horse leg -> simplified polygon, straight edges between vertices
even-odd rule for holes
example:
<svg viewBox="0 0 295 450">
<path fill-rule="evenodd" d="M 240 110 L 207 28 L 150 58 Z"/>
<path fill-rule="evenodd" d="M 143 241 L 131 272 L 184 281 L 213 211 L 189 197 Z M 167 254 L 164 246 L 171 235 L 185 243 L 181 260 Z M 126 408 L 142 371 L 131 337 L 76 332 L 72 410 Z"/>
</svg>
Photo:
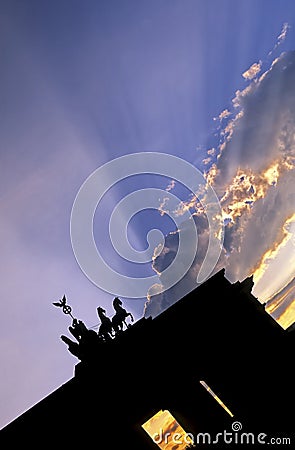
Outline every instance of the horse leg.
<svg viewBox="0 0 295 450">
<path fill-rule="evenodd" d="M 101 339 L 106 342 L 108 339 L 109 338 L 107 330 L 106 331 L 105 327 L 103 323 L 100 327 L 98 335 L 100 339 Z"/>
<path fill-rule="evenodd" d="M 124 319 L 124 322 L 126 326 L 126 328 L 130 328 L 131 326 L 131 324 L 127 324 L 126 322 L 126 318 L 129 316 L 130 316 L 131 320 L 132 323 L 134 320 L 134 319 L 131 313 L 129 313 L 125 316 L 127 317 Z"/>
<path fill-rule="evenodd" d="M 124 318 L 124 323 L 126 327 L 126 329 L 130 328 L 131 325 L 127 324 L 126 320 Z"/>
<path fill-rule="evenodd" d="M 110 335 L 112 337 L 116 336 L 116 326 L 114 326 L 114 325 L 111 321 L 110 327 L 108 332 Z"/>
</svg>

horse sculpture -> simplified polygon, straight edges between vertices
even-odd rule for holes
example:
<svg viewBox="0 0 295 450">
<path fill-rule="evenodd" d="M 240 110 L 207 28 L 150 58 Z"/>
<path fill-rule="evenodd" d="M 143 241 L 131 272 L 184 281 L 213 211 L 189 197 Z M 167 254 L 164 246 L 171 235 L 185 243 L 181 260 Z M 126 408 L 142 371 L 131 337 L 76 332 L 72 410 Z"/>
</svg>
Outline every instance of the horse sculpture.
<svg viewBox="0 0 295 450">
<path fill-rule="evenodd" d="M 62 341 L 68 345 L 68 350 L 80 360 L 91 360 L 98 347 L 102 343 L 110 340 L 123 331 L 124 327 L 128 328 L 132 325 L 126 322 L 127 317 L 131 317 L 131 322 L 135 321 L 132 314 L 126 311 L 122 306 L 122 302 L 117 296 L 113 301 L 113 306 L 116 312 L 112 319 L 112 320 L 106 316 L 106 312 L 101 306 L 97 307 L 97 313 L 101 323 L 97 333 L 93 330 L 87 328 L 83 322 L 73 317 L 72 312 L 72 308 L 67 304 L 67 300 L 65 296 L 58 302 L 54 302 L 53 305 L 62 308 L 63 313 L 72 317 L 72 325 L 68 328 L 73 337 L 76 339 L 76 342 L 64 335 L 61 336 Z"/>
<path fill-rule="evenodd" d="M 113 336 L 113 328 L 112 321 L 106 316 L 106 312 L 102 307 L 98 307 L 97 309 L 97 313 L 99 318 L 101 322 L 101 324 L 98 331 L 98 337 L 101 338 L 106 341 L 111 339 Z"/>
<path fill-rule="evenodd" d="M 74 318 L 71 326 L 68 328 L 70 332 L 75 338 L 77 342 L 72 341 L 71 339 L 66 336 L 62 335 L 61 338 L 68 346 L 68 350 L 79 359 L 82 360 L 90 359 L 92 354 L 95 350 L 99 342 L 98 337 L 95 331 L 87 329 L 87 328 L 83 322 Z"/>
<path fill-rule="evenodd" d="M 122 331 L 123 331 L 123 327 L 125 323 L 126 328 L 128 328 L 132 325 L 126 323 L 127 316 L 128 317 L 130 317 L 132 322 L 134 321 L 133 315 L 125 310 L 122 306 L 122 302 L 117 296 L 113 301 L 113 306 L 116 312 L 112 319 L 112 326 L 116 334 Z"/>
</svg>

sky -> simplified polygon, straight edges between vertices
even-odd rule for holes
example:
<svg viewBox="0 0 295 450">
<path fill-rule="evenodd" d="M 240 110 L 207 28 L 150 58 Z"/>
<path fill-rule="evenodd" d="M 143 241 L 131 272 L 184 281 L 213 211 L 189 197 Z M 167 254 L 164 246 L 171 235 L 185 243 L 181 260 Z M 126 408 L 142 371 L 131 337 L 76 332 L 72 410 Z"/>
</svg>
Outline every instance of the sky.
<svg viewBox="0 0 295 450">
<path fill-rule="evenodd" d="M 84 321 L 89 328 L 97 325 L 96 307 L 101 304 L 111 316 L 113 294 L 102 290 L 85 276 L 76 260 L 72 247 L 70 232 L 71 213 L 76 196 L 85 180 L 97 169 L 117 158 L 138 153 L 157 152 L 182 158 L 202 172 L 218 196 L 225 226 L 224 245 L 216 268 L 226 267 L 226 275 L 231 282 L 254 274 L 254 293 L 285 327 L 295 319 L 294 294 L 295 261 L 294 256 L 294 190 L 295 44 L 295 7 L 293 1 L 257 0 L 156 0 L 93 1 L 59 0 L 0 0 L 0 7 L 0 186 L 1 302 L 0 351 L 1 355 L 0 422 L 1 428 L 72 377 L 76 358 L 69 353 L 61 339 L 71 320 L 51 305 L 65 294 L 75 316 Z M 192 288 L 191 279 L 198 272 L 208 240 L 208 226 L 194 198 L 172 178 L 139 174 L 109 190 L 95 214 L 94 222 L 96 245 L 113 267 L 129 276 L 157 273 L 162 284 L 166 283 L 161 273 L 172 253 L 179 235 L 172 220 L 163 211 L 169 210 L 169 200 L 154 210 L 143 211 L 131 220 L 128 230 L 130 240 L 136 249 L 145 250 L 147 243 L 147 231 L 159 227 L 166 238 L 163 252 L 156 254 L 152 262 L 137 267 L 117 257 L 108 239 L 108 225 L 113 209 L 126 194 L 151 185 L 180 199 L 178 213 L 183 222 L 179 229 L 187 230 L 185 212 L 190 211 L 199 229 L 200 250 L 179 292 Z M 138 320 L 144 313 L 157 314 L 181 295 L 172 288 L 169 299 L 162 293 L 146 305 L 146 298 L 123 298 L 124 305 Z"/>
</svg>

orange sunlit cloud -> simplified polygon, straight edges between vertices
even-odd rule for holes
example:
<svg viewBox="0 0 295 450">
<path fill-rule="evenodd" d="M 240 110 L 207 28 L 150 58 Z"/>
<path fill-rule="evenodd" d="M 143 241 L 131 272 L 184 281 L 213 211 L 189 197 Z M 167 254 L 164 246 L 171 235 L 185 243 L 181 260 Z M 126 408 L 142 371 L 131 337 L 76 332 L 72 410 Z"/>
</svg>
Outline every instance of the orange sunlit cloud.
<svg viewBox="0 0 295 450">
<path fill-rule="evenodd" d="M 253 173 L 250 169 L 246 170 L 238 169 L 236 174 L 231 183 L 227 188 L 223 196 L 220 201 L 225 218 L 230 218 L 233 222 L 238 217 L 240 217 L 245 212 L 251 210 L 251 206 L 258 200 L 265 197 L 269 188 L 276 185 L 281 174 L 282 173 L 289 169 L 285 164 L 281 164 L 280 168 L 278 162 L 274 162 L 261 173 L 257 174 Z"/>
<path fill-rule="evenodd" d="M 224 119 L 228 118 L 231 114 L 231 112 L 227 109 L 224 110 L 220 113 L 218 117 L 221 122 Z"/>
<path fill-rule="evenodd" d="M 264 198 L 269 188 L 276 185 L 281 174 L 284 172 L 294 167 L 287 161 L 280 164 L 276 161 L 266 168 L 262 173 L 256 174 L 249 169 L 245 170 L 238 169 L 234 178 L 227 188 L 220 200 L 224 218 L 229 218 L 233 221 L 247 211 L 250 211 L 254 202 L 262 198 Z M 200 207 L 200 201 L 197 195 L 195 195 L 188 201 L 180 203 L 175 213 L 178 216 L 183 214 L 192 208 L 199 209 Z M 218 173 L 216 165 L 213 165 L 207 174 L 206 177 L 209 184 L 213 183 L 215 178 Z"/>
<path fill-rule="evenodd" d="M 259 63 L 256 63 L 252 64 L 250 68 L 242 74 L 243 77 L 248 80 L 252 80 L 260 71 L 261 69 L 262 63 L 260 60 Z"/>
</svg>

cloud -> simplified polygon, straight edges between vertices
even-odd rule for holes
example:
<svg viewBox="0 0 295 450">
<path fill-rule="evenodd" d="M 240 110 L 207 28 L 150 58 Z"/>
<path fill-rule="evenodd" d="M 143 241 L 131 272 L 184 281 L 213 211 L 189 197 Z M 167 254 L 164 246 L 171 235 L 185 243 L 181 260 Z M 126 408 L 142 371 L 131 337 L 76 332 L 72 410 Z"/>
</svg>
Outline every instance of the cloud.
<svg viewBox="0 0 295 450">
<path fill-rule="evenodd" d="M 208 165 L 212 160 L 213 159 L 209 157 L 204 159 L 203 160 L 202 162 L 204 163 L 204 165 Z"/>
<path fill-rule="evenodd" d="M 170 182 L 165 190 L 168 192 L 169 192 L 173 189 L 174 189 L 176 184 L 175 180 L 171 180 L 171 182 Z"/>
<path fill-rule="evenodd" d="M 277 45 L 280 45 L 286 38 L 288 30 L 290 27 L 291 26 L 287 23 L 284 23 L 280 34 L 277 39 Z"/>
<path fill-rule="evenodd" d="M 221 122 L 224 119 L 228 118 L 231 114 L 231 112 L 227 109 L 224 110 L 220 113 L 218 117 Z"/>
<path fill-rule="evenodd" d="M 276 43 L 273 48 L 269 53 L 268 56 L 272 55 L 275 50 L 284 42 L 287 36 L 288 31 L 291 27 L 286 21 L 282 26 L 282 28 L 280 34 L 278 35 Z"/>
<path fill-rule="evenodd" d="M 208 155 L 211 156 L 215 155 L 216 151 L 217 150 L 213 147 L 214 148 L 209 149 L 207 152 Z"/>
<path fill-rule="evenodd" d="M 281 33 L 278 37 L 278 44 L 281 44 L 286 38 L 288 30 L 290 27 L 290 26 L 287 22 L 283 24 L 283 27 Z"/>
<path fill-rule="evenodd" d="M 281 56 L 256 82 L 254 81 L 242 91 L 237 91 L 232 101 L 234 108 L 238 110 L 237 114 L 229 121 L 221 132 L 222 141 L 219 146 L 219 156 L 216 168 L 210 168 L 216 172 L 213 179 L 215 189 L 223 190 L 231 184 L 231 180 L 236 176 L 238 170 L 250 170 L 255 175 L 267 170 L 277 162 L 281 168 L 292 168 L 294 163 L 293 133 L 294 119 L 294 87 L 295 61 L 294 51 Z"/>
<path fill-rule="evenodd" d="M 259 63 L 253 63 L 247 71 L 246 71 L 241 75 L 247 80 L 251 80 L 256 77 L 257 74 L 261 71 L 262 61 L 257 62 Z"/>
<path fill-rule="evenodd" d="M 252 82 L 245 91 L 237 94 L 233 101 L 235 107 L 239 107 L 243 114 L 234 118 L 231 124 L 229 138 L 224 141 L 211 182 L 219 194 L 222 207 L 231 220 L 232 225 L 228 231 L 231 236 L 232 253 L 228 261 L 227 274 L 232 279 L 244 277 L 255 268 L 255 261 L 259 262 L 264 253 L 281 241 L 280 231 L 294 210 L 295 187 L 294 182 L 295 141 L 294 137 L 295 123 L 295 53 L 283 54 L 257 82 Z"/>
<path fill-rule="evenodd" d="M 187 226 L 187 221 L 184 221 L 178 232 L 169 233 L 166 237 L 163 250 L 159 254 L 155 254 L 153 262 L 153 268 L 159 275 L 162 285 L 153 285 L 148 294 L 144 312 L 146 317 L 150 316 L 154 317 L 166 309 L 196 287 L 197 286 L 196 279 L 201 267 L 207 253 L 210 234 L 207 217 L 204 213 L 200 213 L 193 215 L 191 220 L 195 221 L 198 231 L 197 241 L 191 232 L 191 228 Z M 183 242 L 183 246 L 190 248 L 194 246 L 197 250 L 194 260 L 190 268 L 182 279 L 171 288 L 166 289 L 169 284 L 171 273 L 169 271 L 169 279 L 166 279 L 164 271 L 172 262 L 176 254 L 178 247 L 180 233 L 182 233 Z M 212 273 L 212 275 L 224 267 L 226 259 L 226 252 L 224 248 Z M 179 271 L 179 265 L 174 269 Z"/>
<path fill-rule="evenodd" d="M 164 197 L 161 202 L 158 208 L 158 212 L 159 211 L 161 216 L 163 216 L 170 211 L 166 208 L 168 204 L 169 200 L 169 198 L 168 197 Z"/>
<path fill-rule="evenodd" d="M 280 247 L 285 235 L 284 227 L 288 219 L 294 214 L 295 194 L 295 52 L 288 52 L 275 59 L 268 69 L 258 78 L 252 79 L 250 72 L 246 78 L 251 82 L 243 91 L 237 91 L 232 101 L 233 114 L 224 114 L 224 125 L 220 132 L 220 141 L 216 149 L 217 159 L 206 172 L 205 176 L 219 197 L 225 225 L 224 251 L 221 256 L 218 267 L 225 266 L 227 278 L 234 282 L 248 276 L 260 267 L 266 254 Z M 170 290 L 151 298 L 146 306 L 146 313 L 152 314 L 166 308 L 178 297 L 181 291 L 186 292 L 187 288 L 192 285 L 199 268 L 206 249 L 208 233 L 202 211 L 199 207 L 198 196 L 193 196 L 187 201 L 180 204 L 178 210 L 179 215 L 188 210 L 194 210 L 194 220 L 203 224 L 199 230 L 198 253 L 191 268 L 183 281 Z M 171 261 L 176 250 L 176 236 L 172 235 L 165 244 L 165 252 L 154 257 L 154 267 L 160 275 L 163 269 Z M 280 282 L 287 277 L 277 277 L 270 283 L 274 293 L 281 289 Z M 281 268 L 282 272 L 286 272 L 290 280 L 292 269 L 286 262 Z M 258 65 L 252 70 L 252 76 L 257 69 Z"/>
</svg>

